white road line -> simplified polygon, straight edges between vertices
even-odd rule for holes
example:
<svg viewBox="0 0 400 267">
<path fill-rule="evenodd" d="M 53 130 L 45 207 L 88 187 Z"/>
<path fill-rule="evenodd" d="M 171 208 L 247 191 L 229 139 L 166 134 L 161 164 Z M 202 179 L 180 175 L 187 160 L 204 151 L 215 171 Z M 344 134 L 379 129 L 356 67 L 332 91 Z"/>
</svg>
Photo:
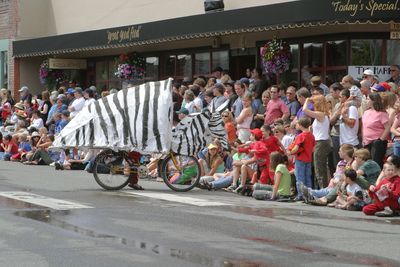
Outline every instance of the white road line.
<svg viewBox="0 0 400 267">
<path fill-rule="evenodd" d="M 93 207 L 81 204 L 74 202 L 57 199 L 39 195 L 26 192 L 14 192 L 8 191 L 10 192 L 0 192 L 0 196 L 20 201 L 25 202 L 44 207 L 47 207 L 56 210 L 67 210 L 74 209 L 89 208 L 93 208 Z"/>
<path fill-rule="evenodd" d="M 124 192 L 125 194 L 129 194 L 142 196 L 152 198 L 164 200 L 173 202 L 177 202 L 191 205 L 200 206 L 229 206 L 233 204 L 224 203 L 206 200 L 207 199 L 201 199 L 189 197 L 185 197 L 179 196 L 173 194 L 163 193 L 140 192 L 139 192 Z"/>
</svg>

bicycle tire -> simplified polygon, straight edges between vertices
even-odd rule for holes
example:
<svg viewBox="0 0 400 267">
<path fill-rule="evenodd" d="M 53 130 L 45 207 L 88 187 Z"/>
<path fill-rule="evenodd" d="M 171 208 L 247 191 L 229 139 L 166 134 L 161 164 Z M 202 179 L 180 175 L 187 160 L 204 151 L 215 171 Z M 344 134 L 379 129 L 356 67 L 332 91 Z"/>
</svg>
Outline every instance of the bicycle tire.
<svg viewBox="0 0 400 267">
<path fill-rule="evenodd" d="M 103 189 L 112 191 L 119 190 L 125 187 L 129 182 L 129 176 L 125 175 L 123 171 L 124 167 L 123 165 L 124 159 L 124 154 L 120 152 L 116 152 L 110 149 L 106 149 L 99 153 L 96 157 L 93 163 L 93 175 L 96 181 Z"/>
<path fill-rule="evenodd" d="M 175 155 L 174 158 L 176 159 L 177 163 L 181 169 L 180 171 L 176 170 L 175 165 L 173 162 L 171 155 L 167 155 L 167 157 L 163 159 L 161 170 L 161 175 L 163 179 L 165 184 L 171 189 L 178 192 L 185 192 L 189 191 L 198 185 L 201 176 L 201 172 L 200 165 L 197 159 L 193 156 Z"/>
</svg>

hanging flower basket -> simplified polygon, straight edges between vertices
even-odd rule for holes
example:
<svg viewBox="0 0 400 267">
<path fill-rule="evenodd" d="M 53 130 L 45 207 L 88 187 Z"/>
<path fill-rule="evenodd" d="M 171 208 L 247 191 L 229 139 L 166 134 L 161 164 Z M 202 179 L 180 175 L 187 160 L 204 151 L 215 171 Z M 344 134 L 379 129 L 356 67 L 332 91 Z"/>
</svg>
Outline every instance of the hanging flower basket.
<svg viewBox="0 0 400 267">
<path fill-rule="evenodd" d="M 39 76 L 40 82 L 42 85 L 46 86 L 48 90 L 53 90 L 57 84 L 58 85 L 64 83 L 66 78 L 64 73 L 62 70 L 50 69 L 48 60 L 44 60 L 40 66 L 39 72 Z"/>
<path fill-rule="evenodd" d="M 291 58 L 292 56 L 291 52 L 290 47 L 285 41 L 274 39 L 266 43 L 262 49 L 261 52 L 263 67 L 266 73 L 271 74 L 281 74 L 289 70 Z"/>
<path fill-rule="evenodd" d="M 127 54 L 121 54 L 116 61 L 116 69 L 117 71 L 113 74 L 117 77 L 124 80 L 128 80 L 132 81 L 136 80 L 140 80 L 144 79 L 145 71 L 145 59 L 141 56 L 134 52 L 135 53 Z"/>
</svg>

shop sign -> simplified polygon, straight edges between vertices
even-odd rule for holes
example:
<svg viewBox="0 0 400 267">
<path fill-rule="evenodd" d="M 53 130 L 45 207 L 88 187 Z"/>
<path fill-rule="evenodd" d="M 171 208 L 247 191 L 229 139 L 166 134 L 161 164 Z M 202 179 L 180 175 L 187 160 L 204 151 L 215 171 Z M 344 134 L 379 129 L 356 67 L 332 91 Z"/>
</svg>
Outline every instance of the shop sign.
<svg viewBox="0 0 400 267">
<path fill-rule="evenodd" d="M 50 58 L 49 61 L 49 68 L 52 69 L 86 69 L 87 67 L 87 61 L 84 59 L 66 59 L 54 58 Z"/>
<path fill-rule="evenodd" d="M 390 32 L 390 39 L 393 39 L 391 40 L 396 39 L 400 39 L 400 31 L 394 31 Z"/>
<path fill-rule="evenodd" d="M 107 30 L 107 43 L 110 44 L 121 43 L 130 42 L 136 39 L 140 39 L 140 32 L 142 28 L 142 26 L 129 26 L 118 30 Z"/>
<path fill-rule="evenodd" d="M 390 30 L 393 31 L 400 31 L 400 23 L 392 22 L 390 24 Z"/>
<path fill-rule="evenodd" d="M 366 14 L 371 17 L 373 17 L 379 13 L 384 12 L 398 12 L 400 9 L 400 5 L 399 0 L 390 0 L 392 1 L 384 0 L 370 0 L 366 1 L 356 0 L 332 0 L 331 3 L 334 9 L 334 13 L 342 13 L 350 15 L 352 17 L 356 17 L 361 14 Z"/>
<path fill-rule="evenodd" d="M 379 79 L 380 82 L 385 81 L 391 78 L 390 73 L 390 66 L 373 66 L 360 65 L 356 66 L 348 66 L 348 74 L 352 76 L 355 79 L 362 79 L 363 73 L 366 69 L 371 69 L 375 75 L 377 75 Z"/>
</svg>

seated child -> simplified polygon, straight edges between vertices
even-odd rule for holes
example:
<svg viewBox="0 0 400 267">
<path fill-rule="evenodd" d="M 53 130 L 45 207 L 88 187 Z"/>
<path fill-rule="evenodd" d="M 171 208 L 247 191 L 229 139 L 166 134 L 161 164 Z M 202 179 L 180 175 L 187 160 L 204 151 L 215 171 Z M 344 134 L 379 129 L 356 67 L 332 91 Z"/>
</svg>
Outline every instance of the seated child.
<svg viewBox="0 0 400 267">
<path fill-rule="evenodd" d="M 357 175 L 356 171 L 352 169 L 349 169 L 344 171 L 345 183 L 345 192 L 339 192 L 336 200 L 335 207 L 338 208 L 348 210 L 353 210 L 361 211 L 365 203 L 363 197 L 363 189 L 356 183 Z"/>
<path fill-rule="evenodd" d="M 400 177 L 398 176 L 399 170 L 398 166 L 392 164 L 386 163 L 384 165 L 384 178 L 379 182 L 377 186 L 371 185 L 369 189 L 369 194 L 373 200 L 372 204 L 367 205 L 363 208 L 363 212 L 367 215 L 375 215 L 381 217 L 389 217 L 394 215 L 394 210 L 400 210 L 400 205 L 399 201 L 400 195 Z"/>
<path fill-rule="evenodd" d="M 253 197 L 258 200 L 276 200 L 289 199 L 290 195 L 291 179 L 287 166 L 288 160 L 287 156 L 281 153 L 277 152 L 273 152 L 270 156 L 270 167 L 275 173 L 275 181 L 274 185 L 264 185 L 260 186 L 259 184 L 255 184 L 253 188 Z"/>
</svg>

